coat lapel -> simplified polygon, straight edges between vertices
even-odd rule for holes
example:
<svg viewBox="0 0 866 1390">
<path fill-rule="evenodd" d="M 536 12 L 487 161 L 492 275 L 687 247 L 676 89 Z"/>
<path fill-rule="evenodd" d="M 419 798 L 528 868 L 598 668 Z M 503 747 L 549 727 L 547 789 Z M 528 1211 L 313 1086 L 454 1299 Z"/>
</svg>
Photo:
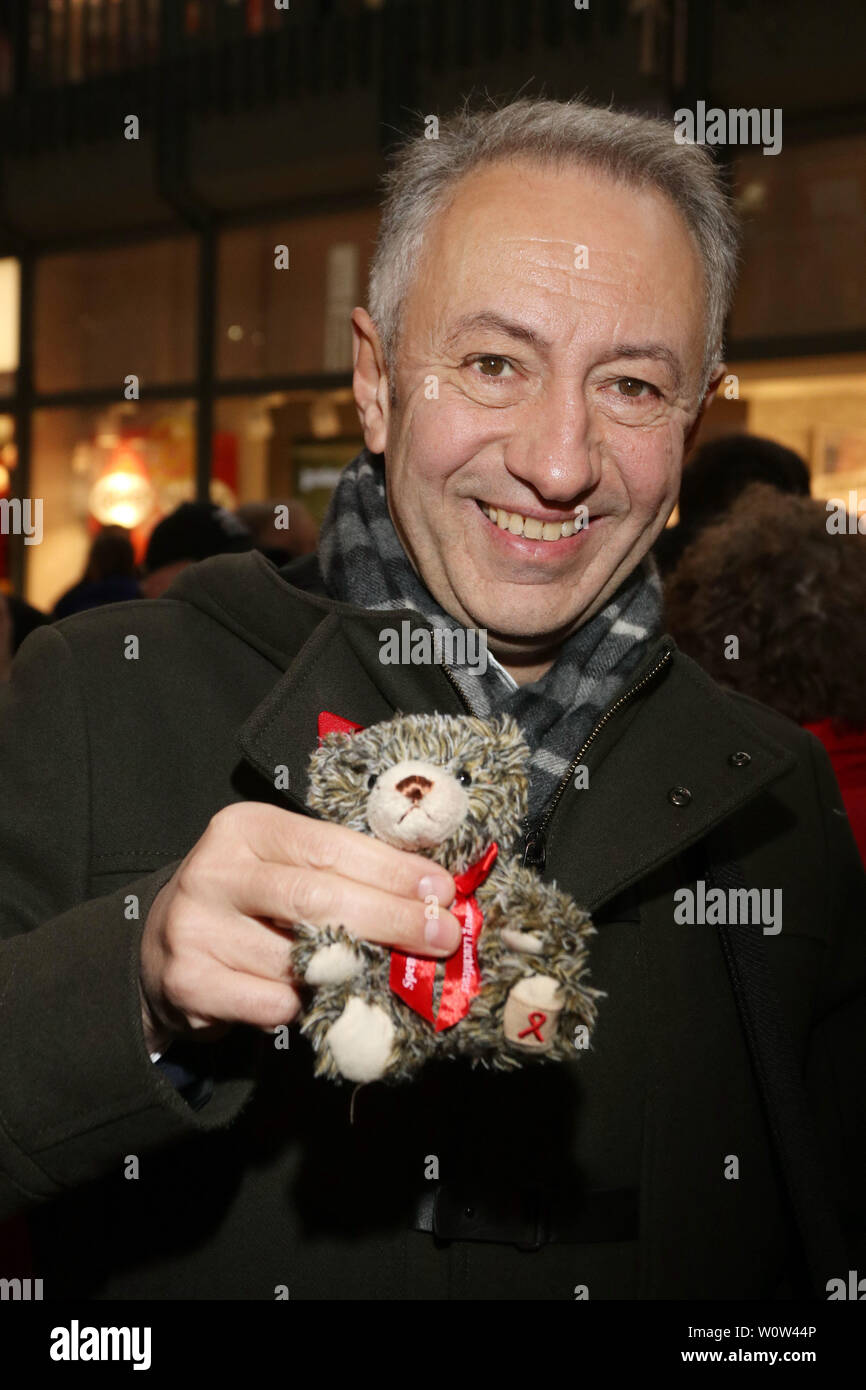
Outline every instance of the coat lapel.
<svg viewBox="0 0 866 1390">
<path fill-rule="evenodd" d="M 739 703 L 731 699 L 693 662 L 675 649 L 673 662 L 658 684 L 624 714 L 613 717 L 604 737 L 587 754 L 588 788 L 567 787 L 551 820 L 548 835 L 548 867 L 561 876 L 588 911 L 593 911 L 693 845 L 794 766 L 796 758 L 757 727 Z"/>
<path fill-rule="evenodd" d="M 317 745 L 318 716 L 324 709 L 366 727 L 391 718 L 397 713 L 466 713 L 459 698 L 440 667 L 381 664 L 379 632 L 384 625 L 397 626 L 406 617 L 417 627 L 422 625 L 416 613 L 403 612 L 363 614 L 338 607 L 320 623 L 273 689 L 242 726 L 238 739 L 244 755 L 273 785 L 277 767 L 288 768 L 287 800 L 303 806 L 308 784 L 308 760 Z"/>
<path fill-rule="evenodd" d="M 697 665 L 676 650 L 668 671 L 628 707 L 614 716 L 586 756 L 590 784 L 585 790 L 567 786 L 547 829 L 547 877 L 556 877 L 592 912 L 695 843 L 793 766 L 793 755 L 771 740 Z M 384 665 L 380 659 L 382 626 L 398 626 L 405 617 L 419 627 L 419 614 L 407 610 L 369 613 L 332 603 L 293 660 L 238 733 L 243 756 L 273 785 L 281 768 L 282 795 L 293 808 L 304 808 L 310 755 L 317 745 L 318 716 L 324 709 L 366 727 L 401 712 L 461 714 L 467 711 L 440 666 Z M 643 665 L 649 669 L 670 637 L 655 645 Z M 690 795 L 686 805 L 676 805 L 670 793 L 684 787 Z M 731 755 L 748 753 L 747 763 Z"/>
</svg>

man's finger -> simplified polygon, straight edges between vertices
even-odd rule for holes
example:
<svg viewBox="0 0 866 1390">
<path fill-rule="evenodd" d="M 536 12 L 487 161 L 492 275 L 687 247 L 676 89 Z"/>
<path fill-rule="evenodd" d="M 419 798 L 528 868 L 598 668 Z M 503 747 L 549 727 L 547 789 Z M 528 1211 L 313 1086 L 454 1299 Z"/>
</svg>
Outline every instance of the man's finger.
<svg viewBox="0 0 866 1390">
<path fill-rule="evenodd" d="M 426 916 L 424 902 L 395 895 L 392 891 L 358 882 L 339 874 L 304 867 L 297 868 L 262 862 L 236 880 L 234 887 L 234 907 L 248 917 L 266 917 L 277 923 L 306 922 L 320 928 L 342 926 L 353 935 L 416 954 L 447 956 L 456 951 L 462 931 L 455 918 L 442 906 L 436 916 Z"/>
<path fill-rule="evenodd" d="M 292 982 L 292 942 L 290 932 L 268 921 L 233 914 L 224 918 L 217 928 L 208 928 L 208 949 L 213 958 L 229 969 L 280 982 Z"/>
<path fill-rule="evenodd" d="M 269 1031 L 293 1022 L 300 1011 L 301 1003 L 298 992 L 292 985 L 229 969 L 215 963 L 212 967 L 201 972 L 175 1005 L 183 1014 L 189 1026 L 197 1031 L 219 1024 L 245 1024 Z"/>
<path fill-rule="evenodd" d="M 289 864 L 336 872 L 357 882 L 373 886 L 386 885 L 391 893 L 413 900 L 423 900 L 432 895 L 445 907 L 452 902 L 455 890 L 453 878 L 445 869 L 423 856 L 394 848 L 359 832 L 328 822 L 284 811 L 280 808 L 260 806 L 260 810 L 268 813 L 249 826 L 248 843 L 258 857 L 277 864 Z"/>
</svg>

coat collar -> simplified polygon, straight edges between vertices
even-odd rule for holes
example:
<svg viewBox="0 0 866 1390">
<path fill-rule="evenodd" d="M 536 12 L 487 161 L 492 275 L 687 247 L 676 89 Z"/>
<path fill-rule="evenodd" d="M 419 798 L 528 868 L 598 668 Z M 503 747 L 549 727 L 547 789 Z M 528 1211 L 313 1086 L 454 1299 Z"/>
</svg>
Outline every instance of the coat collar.
<svg viewBox="0 0 866 1390">
<path fill-rule="evenodd" d="M 465 708 L 441 668 L 421 666 L 384 666 L 379 659 L 381 645 L 379 634 L 384 627 L 396 627 L 407 618 L 417 627 L 422 624 L 418 614 L 409 611 L 369 612 L 334 603 L 333 610 L 317 626 L 285 673 L 240 729 L 240 747 L 249 761 L 273 783 L 276 768 L 284 766 L 288 772 L 287 800 L 303 806 L 307 790 L 309 757 L 317 744 L 318 714 L 325 709 L 366 727 L 393 717 L 397 713 L 466 713 Z"/>
<path fill-rule="evenodd" d="M 663 644 L 672 648 L 672 659 L 661 678 L 648 686 L 622 714 L 614 715 L 604 733 L 585 756 L 589 788 L 568 787 L 550 821 L 547 838 L 549 860 L 561 864 L 580 854 L 580 845 L 593 846 L 577 869 L 581 904 L 592 912 L 701 840 L 795 766 L 795 754 L 770 737 L 748 714 L 746 703 L 730 697 L 666 635 L 635 674 L 634 681 L 656 661 Z"/>
<path fill-rule="evenodd" d="M 621 711 L 613 715 L 586 755 L 590 789 L 567 787 L 548 826 L 548 872 L 563 863 L 583 905 L 593 911 L 709 833 L 794 765 L 793 755 L 769 736 L 666 636 L 655 643 L 629 683 L 629 688 L 656 664 L 665 646 L 672 649 L 672 661 Z M 287 604 L 284 586 L 280 605 L 282 624 L 297 620 L 310 631 L 294 659 L 286 659 L 283 675 L 241 728 L 238 739 L 245 757 L 274 785 L 277 769 L 286 768 L 284 797 L 294 810 L 304 808 L 309 756 L 316 746 L 318 715 L 325 708 L 365 726 L 391 718 L 396 713 L 466 713 L 465 706 L 441 667 L 381 664 L 381 629 L 396 626 L 406 617 L 417 627 L 423 621 L 412 611 L 370 612 L 291 589 L 301 607 Z M 673 788 L 687 788 L 689 804 L 679 807 L 669 798 Z M 732 755 L 746 752 L 750 760 L 731 762 Z M 286 580 L 271 571 L 279 586 Z"/>
</svg>

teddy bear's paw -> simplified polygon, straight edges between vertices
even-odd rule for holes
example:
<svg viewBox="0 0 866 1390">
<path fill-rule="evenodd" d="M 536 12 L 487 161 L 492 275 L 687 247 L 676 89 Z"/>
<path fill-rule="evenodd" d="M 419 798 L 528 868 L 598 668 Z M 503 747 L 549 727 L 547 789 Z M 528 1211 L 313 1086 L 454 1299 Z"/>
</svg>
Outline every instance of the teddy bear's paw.
<svg viewBox="0 0 866 1390">
<path fill-rule="evenodd" d="M 341 1015 L 328 1031 L 325 1041 L 337 1069 L 342 1076 L 351 1081 L 365 1083 L 380 1079 L 386 1072 L 392 1057 L 396 1031 L 393 1022 L 384 1009 L 375 1004 L 369 1004 L 354 995 L 347 1003 Z"/>
<path fill-rule="evenodd" d="M 565 1001 L 559 983 L 550 976 L 532 975 L 519 980 L 510 990 L 506 1000 L 503 1021 L 504 1038 L 512 1047 L 529 1052 L 549 1052 L 556 1043 L 560 1015 Z"/>
<path fill-rule="evenodd" d="M 500 933 L 503 944 L 511 951 L 530 954 L 542 954 L 545 949 L 543 938 L 536 932 L 525 932 L 515 928 L 504 927 Z"/>
<path fill-rule="evenodd" d="M 359 973 L 363 968 L 363 960 L 346 942 L 336 942 L 317 949 L 307 963 L 303 976 L 307 984 L 315 986 L 336 985 L 344 983 Z"/>
</svg>

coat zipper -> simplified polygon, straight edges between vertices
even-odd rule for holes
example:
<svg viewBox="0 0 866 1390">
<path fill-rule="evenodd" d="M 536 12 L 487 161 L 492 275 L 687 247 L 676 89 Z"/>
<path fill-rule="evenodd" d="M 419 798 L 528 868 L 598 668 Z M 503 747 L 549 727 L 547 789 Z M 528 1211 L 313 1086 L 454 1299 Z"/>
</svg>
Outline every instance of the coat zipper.
<svg viewBox="0 0 866 1390">
<path fill-rule="evenodd" d="M 525 817 L 526 831 L 524 837 L 523 864 L 541 872 L 544 868 L 546 860 L 545 832 L 560 800 L 589 747 L 602 729 L 619 709 L 656 677 L 672 658 L 672 649 L 668 646 L 649 672 L 622 694 L 605 712 L 598 721 L 564 774 L 544 814 L 534 829 L 529 827 L 529 817 Z M 480 717 L 472 707 L 449 668 L 443 665 L 443 670 L 468 712 L 476 717 Z"/>
</svg>

